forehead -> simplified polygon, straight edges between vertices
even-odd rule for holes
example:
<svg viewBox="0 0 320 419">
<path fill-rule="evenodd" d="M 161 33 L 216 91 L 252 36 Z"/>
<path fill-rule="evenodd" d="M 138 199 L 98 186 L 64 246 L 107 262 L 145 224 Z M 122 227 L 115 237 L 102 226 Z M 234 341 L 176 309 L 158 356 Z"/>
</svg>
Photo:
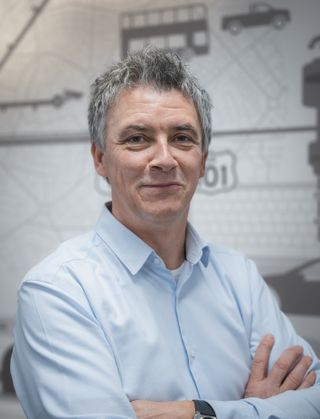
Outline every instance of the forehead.
<svg viewBox="0 0 320 419">
<path fill-rule="evenodd" d="M 124 120 L 137 119 L 145 120 L 153 118 L 154 122 L 165 120 L 173 122 L 176 119 L 185 120 L 200 127 L 198 115 L 196 108 L 191 99 L 186 97 L 179 91 L 175 89 L 167 90 L 160 90 L 151 86 L 137 86 L 137 87 L 126 89 L 119 93 L 109 110 L 107 114 L 107 124 L 111 122 L 121 124 Z"/>
</svg>

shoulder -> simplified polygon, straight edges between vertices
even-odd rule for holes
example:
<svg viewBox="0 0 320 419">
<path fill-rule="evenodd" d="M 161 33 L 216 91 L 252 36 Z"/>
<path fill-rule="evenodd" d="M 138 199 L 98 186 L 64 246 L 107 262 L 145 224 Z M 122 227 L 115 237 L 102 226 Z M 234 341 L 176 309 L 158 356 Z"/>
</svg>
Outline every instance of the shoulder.
<svg viewBox="0 0 320 419">
<path fill-rule="evenodd" d="M 21 312 L 28 313 L 34 310 L 33 306 L 37 306 L 39 311 L 43 313 L 55 312 L 58 310 L 68 310 L 75 309 L 83 313 L 91 313 L 90 302 L 90 294 L 99 295 L 99 289 L 97 292 L 94 279 L 99 275 L 99 271 L 101 264 L 100 260 L 104 260 L 105 267 L 109 265 L 108 260 L 109 251 L 96 233 L 92 231 L 90 232 L 63 242 L 57 249 L 30 270 L 23 279 L 18 290 L 18 305 Z M 105 269 L 103 274 L 107 275 L 108 271 Z"/>
<path fill-rule="evenodd" d="M 249 286 L 252 281 L 259 280 L 261 279 L 255 263 L 242 252 L 229 248 L 213 244 L 209 244 L 209 263 L 217 273 L 221 280 L 231 283 L 234 287 L 238 284 L 242 286 L 245 284 Z"/>
<path fill-rule="evenodd" d="M 230 248 L 210 243 L 208 246 L 210 250 L 210 254 L 209 261 L 212 263 L 216 264 L 218 263 L 224 266 L 231 268 L 235 265 L 240 266 L 239 265 L 246 265 L 249 260 L 246 255 L 237 250 Z"/>
<path fill-rule="evenodd" d="M 242 253 L 236 250 L 214 245 L 210 245 L 210 255 L 208 263 L 209 271 L 212 272 L 212 279 L 217 282 L 217 289 L 221 292 L 219 295 L 232 301 L 232 304 L 236 304 L 243 319 L 247 319 L 248 324 L 250 324 L 252 316 L 258 301 L 269 301 L 269 292 L 265 283 L 258 271 L 255 263 Z"/>
<path fill-rule="evenodd" d="M 27 282 L 34 281 L 53 285 L 56 282 L 63 276 L 63 273 L 70 272 L 77 266 L 86 264 L 87 265 L 94 265 L 100 244 L 100 240 L 93 231 L 87 233 L 68 240 L 62 243 L 50 254 L 28 271 L 24 278 L 23 277 L 22 285 Z"/>
</svg>

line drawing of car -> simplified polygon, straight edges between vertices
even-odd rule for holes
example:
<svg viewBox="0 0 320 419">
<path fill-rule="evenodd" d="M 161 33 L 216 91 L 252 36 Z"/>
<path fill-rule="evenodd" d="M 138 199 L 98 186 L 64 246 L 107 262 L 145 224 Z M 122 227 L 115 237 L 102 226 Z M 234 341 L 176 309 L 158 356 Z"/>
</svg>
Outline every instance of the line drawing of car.
<svg viewBox="0 0 320 419">
<path fill-rule="evenodd" d="M 283 29 L 286 24 L 291 20 L 290 12 L 286 9 L 276 9 L 272 7 L 268 4 L 264 2 L 260 2 L 258 3 L 254 3 L 249 6 L 249 13 L 230 15 L 224 16 L 222 20 L 222 30 L 228 30 L 231 34 L 236 35 L 244 28 L 259 26 L 263 26 L 270 25 L 277 29 Z"/>
<path fill-rule="evenodd" d="M 317 316 L 320 315 L 320 258 L 316 258 L 308 261 L 294 268 L 283 273 L 265 276 L 265 281 L 272 290 L 279 301 L 281 309 L 286 313 L 292 314 L 311 315 Z"/>
</svg>

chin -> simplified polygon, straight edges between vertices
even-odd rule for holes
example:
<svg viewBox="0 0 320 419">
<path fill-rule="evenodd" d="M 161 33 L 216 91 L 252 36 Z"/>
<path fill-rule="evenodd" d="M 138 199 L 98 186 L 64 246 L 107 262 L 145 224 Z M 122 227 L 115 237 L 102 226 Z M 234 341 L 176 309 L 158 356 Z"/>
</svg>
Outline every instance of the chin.
<svg viewBox="0 0 320 419">
<path fill-rule="evenodd" d="M 161 203 L 158 202 L 153 204 L 144 205 L 144 213 L 147 219 L 159 221 L 172 221 L 176 218 L 180 217 L 186 212 L 186 208 L 180 203 L 172 204 L 166 204 L 165 202 Z"/>
</svg>

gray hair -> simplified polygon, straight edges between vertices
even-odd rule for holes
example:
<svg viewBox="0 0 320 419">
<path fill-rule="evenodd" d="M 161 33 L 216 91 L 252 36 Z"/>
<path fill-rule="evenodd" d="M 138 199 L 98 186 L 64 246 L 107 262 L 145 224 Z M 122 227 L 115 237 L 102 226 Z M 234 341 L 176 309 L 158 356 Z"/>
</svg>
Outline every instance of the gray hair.
<svg viewBox="0 0 320 419">
<path fill-rule="evenodd" d="M 202 129 L 202 150 L 207 153 L 211 138 L 211 110 L 212 106 L 210 98 L 208 94 L 200 85 L 196 77 L 190 72 L 188 67 L 176 53 L 152 47 L 147 47 L 140 51 L 131 54 L 121 61 L 112 65 L 109 70 L 97 78 L 91 87 L 90 101 L 88 111 L 88 118 L 89 130 L 92 142 L 96 144 L 99 149 L 103 150 L 105 146 L 105 140 L 107 112 L 111 107 L 118 96 L 123 90 L 136 87 L 140 85 L 148 86 L 152 86 L 157 89 L 167 91 L 173 89 L 180 91 L 185 97 L 191 99 L 197 111 Z"/>
</svg>

